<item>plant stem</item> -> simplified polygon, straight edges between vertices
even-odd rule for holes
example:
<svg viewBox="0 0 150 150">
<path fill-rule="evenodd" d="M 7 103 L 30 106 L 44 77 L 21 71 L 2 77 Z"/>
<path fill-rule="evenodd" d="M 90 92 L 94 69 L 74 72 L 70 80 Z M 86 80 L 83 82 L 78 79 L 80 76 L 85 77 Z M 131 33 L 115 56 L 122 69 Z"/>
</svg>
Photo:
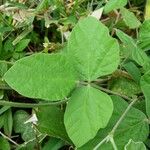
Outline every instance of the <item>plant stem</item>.
<svg viewBox="0 0 150 150">
<path fill-rule="evenodd" d="M 96 87 L 95 88 L 105 92 L 108 93 L 119 96 L 129 101 L 133 101 L 133 99 L 125 95 L 119 94 L 121 93 L 114 92 L 108 89 L 101 87 L 100 87 L 95 84 L 91 84 L 92 87 Z"/>
<path fill-rule="evenodd" d="M 18 144 L 7 136 L 0 131 L 0 135 L 4 138 L 11 142 L 12 143 L 17 146 L 19 146 L 19 144 Z"/>
<path fill-rule="evenodd" d="M 108 136 L 106 136 L 102 141 L 95 146 L 93 150 L 97 150 L 102 144 L 108 140 Z"/>
<path fill-rule="evenodd" d="M 111 143 L 114 149 L 114 150 L 118 150 L 117 146 L 116 145 L 113 137 L 111 137 L 110 140 Z"/>
<path fill-rule="evenodd" d="M 128 106 L 124 112 L 115 125 L 110 133 L 111 133 L 113 136 L 115 132 L 118 127 L 126 115 L 133 105 L 137 100 L 138 99 L 136 99 L 132 101 Z"/>
<path fill-rule="evenodd" d="M 2 100 L 0 100 L 0 105 L 5 106 L 15 107 L 22 108 L 31 108 L 45 106 L 59 105 L 67 102 L 68 100 L 69 99 L 55 102 L 39 103 L 25 103 L 13 102 Z"/>
</svg>

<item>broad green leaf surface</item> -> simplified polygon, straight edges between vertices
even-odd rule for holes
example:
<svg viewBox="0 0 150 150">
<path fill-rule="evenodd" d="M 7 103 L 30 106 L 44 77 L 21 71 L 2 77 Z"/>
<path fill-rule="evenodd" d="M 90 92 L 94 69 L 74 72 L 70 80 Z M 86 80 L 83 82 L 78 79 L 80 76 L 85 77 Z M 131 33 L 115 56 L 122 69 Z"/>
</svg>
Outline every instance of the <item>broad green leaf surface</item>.
<svg viewBox="0 0 150 150">
<path fill-rule="evenodd" d="M 141 83 L 141 88 L 144 94 L 146 103 L 146 111 L 148 116 L 150 117 L 150 71 L 146 73 L 141 77 L 140 85 Z"/>
<path fill-rule="evenodd" d="M 129 10 L 125 8 L 121 8 L 120 11 L 121 14 L 123 19 L 127 26 L 131 29 L 138 28 L 141 24 L 139 20 L 138 20 L 134 14 L 135 13 L 130 12 Z"/>
<path fill-rule="evenodd" d="M 139 47 L 140 47 L 144 50 L 146 51 L 150 49 L 150 20 L 148 20 L 144 21 L 144 22 L 140 28 L 138 36 L 138 43 Z"/>
<path fill-rule="evenodd" d="M 44 133 L 49 135 L 50 136 L 56 137 L 61 139 L 67 142 L 67 143 L 71 143 L 72 145 L 72 143 L 67 134 L 66 131 L 64 124 L 64 112 L 57 107 L 55 106 L 48 106 L 46 107 L 40 107 L 38 111 L 37 110 L 38 125 L 37 127 L 41 133 Z"/>
<path fill-rule="evenodd" d="M 124 150 L 146 150 L 146 148 L 143 142 L 134 142 L 131 138 L 129 141 L 125 146 Z"/>
<path fill-rule="evenodd" d="M 145 114 L 137 109 L 136 109 L 132 107 L 116 131 L 114 135 L 114 139 L 116 144 L 117 144 L 118 150 L 124 150 L 124 148 L 125 144 L 130 140 L 128 139 L 132 139 L 135 141 L 140 141 L 142 142 L 146 140 L 149 134 L 149 126 L 147 121 L 146 123 L 146 119 L 147 119 Z M 127 107 L 129 105 L 123 99 L 116 96 L 111 96 L 114 106 L 114 111 L 112 116 L 106 128 L 102 130 L 100 130 L 94 139 L 90 141 L 82 147 L 77 150 L 85 150 L 89 149 L 91 150 L 110 132 L 116 123 Z M 107 144 L 103 144 L 98 150 L 115 150 L 111 147 L 113 146 L 109 143 L 105 143 Z"/>
<path fill-rule="evenodd" d="M 104 8 L 104 12 L 107 13 L 111 12 L 113 10 L 118 9 L 126 5 L 127 4 L 127 0 L 109 0 L 105 6 Z"/>
<path fill-rule="evenodd" d="M 116 33 L 119 38 L 123 43 L 123 44 L 125 47 L 128 54 L 128 57 L 132 59 L 138 64 L 141 66 L 143 66 L 149 62 L 149 59 L 145 52 L 139 48 L 133 39 L 126 34 L 120 30 L 116 30 Z"/>
<path fill-rule="evenodd" d="M 73 30 L 70 36 L 68 43 L 67 51 L 70 58 L 73 63 L 75 68 L 79 74 L 81 79 L 90 81 L 102 76 L 110 74 L 117 69 L 117 67 L 119 63 L 119 47 L 117 41 L 110 36 L 108 28 L 105 26 L 95 18 L 93 17 L 87 17 L 87 18 L 80 20 Z"/>
<path fill-rule="evenodd" d="M 112 114 L 113 110 L 113 104 L 111 98 L 106 94 L 92 87 L 88 86 L 84 87 L 85 86 L 81 87 L 80 87 L 74 91 L 68 103 L 65 114 L 64 121 L 67 132 L 69 136 L 75 145 L 76 147 L 80 147 L 94 137 L 99 129 L 101 128 L 105 128 Z"/>
<path fill-rule="evenodd" d="M 54 54 L 48 55 L 50 54 L 39 53 L 41 54 L 37 54 L 27 57 L 23 58 L 17 61 L 8 71 L 4 76 L 5 81 L 7 82 L 10 87 L 11 87 L 19 93 L 24 96 L 32 98 L 37 98 L 47 100 L 60 100 L 66 97 L 74 88 L 76 83 L 75 78 L 75 73 L 70 64 L 66 59 L 66 57 L 60 54 Z"/>
</svg>

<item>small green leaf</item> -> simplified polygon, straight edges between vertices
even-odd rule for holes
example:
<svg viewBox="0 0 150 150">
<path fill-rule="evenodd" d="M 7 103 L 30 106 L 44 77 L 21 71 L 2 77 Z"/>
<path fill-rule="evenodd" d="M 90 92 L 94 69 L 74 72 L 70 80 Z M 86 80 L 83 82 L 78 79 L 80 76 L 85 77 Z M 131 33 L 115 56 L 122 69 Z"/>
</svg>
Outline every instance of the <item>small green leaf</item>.
<svg viewBox="0 0 150 150">
<path fill-rule="evenodd" d="M 22 110 L 19 110 L 15 112 L 13 118 L 14 125 L 13 128 L 14 126 L 14 131 L 17 133 L 23 133 L 26 127 L 27 126 L 23 123 L 29 119 L 29 115 L 26 111 Z"/>
<path fill-rule="evenodd" d="M 84 86 L 75 90 L 72 95 L 68 103 L 65 113 L 64 120 L 67 132 L 69 136 L 77 148 L 83 145 L 87 142 L 94 137 L 100 128 L 105 128 L 112 114 L 113 108 L 113 104 L 111 98 L 106 94 L 94 88 L 89 86 L 85 87 Z"/>
<path fill-rule="evenodd" d="M 13 122 L 12 116 L 12 112 L 11 108 L 7 110 L 4 115 L 5 116 L 4 119 L 4 133 L 9 136 L 11 136 L 12 132 Z"/>
<path fill-rule="evenodd" d="M 16 52 L 20 52 L 24 50 L 28 45 L 30 41 L 30 39 L 24 39 L 20 41 L 16 46 L 15 50 Z"/>
<path fill-rule="evenodd" d="M 24 29 L 24 30 L 21 34 L 20 32 L 20 36 L 19 34 L 14 41 L 11 43 L 14 45 L 18 44 L 21 40 L 25 37 L 33 30 L 33 26 L 28 26 L 30 27 L 26 27 L 26 29 Z"/>
<path fill-rule="evenodd" d="M 33 140 L 31 139 L 36 138 L 34 129 L 33 128 L 31 123 L 28 123 L 24 125 L 26 126 L 26 127 L 24 131 L 21 135 L 23 140 L 26 141 Z"/>
<path fill-rule="evenodd" d="M 143 142 L 134 142 L 131 138 L 129 141 L 125 146 L 124 150 L 146 150 L 146 148 Z"/>
<path fill-rule="evenodd" d="M 141 88 L 144 94 L 146 103 L 146 111 L 148 116 L 150 117 L 150 90 L 149 92 L 150 88 L 150 71 L 148 71 L 148 72 L 144 74 L 141 78 L 140 85 L 141 83 Z"/>
<path fill-rule="evenodd" d="M 67 51 L 69 55 L 71 62 L 73 62 L 75 68 L 79 74 L 81 79 L 90 81 L 95 79 L 101 76 L 110 74 L 117 69 L 119 62 L 119 46 L 116 40 L 112 38 L 109 34 L 109 29 L 105 26 L 95 18 L 93 17 L 88 17 L 86 18 L 81 20 L 75 27 L 72 32 L 68 41 L 68 44 Z"/>
<path fill-rule="evenodd" d="M 138 43 L 139 47 L 146 51 L 150 49 L 150 33 L 149 35 L 150 31 L 150 20 L 148 20 L 144 21 L 144 22 L 140 28 L 138 36 Z"/>
<path fill-rule="evenodd" d="M 13 118 L 14 124 L 14 130 L 16 133 L 20 133 L 22 138 L 24 141 L 28 141 L 34 138 L 35 138 L 35 133 L 32 127 L 32 124 L 30 123 L 24 123 L 29 119 L 30 115 L 25 111 L 23 110 L 19 110 L 17 111 L 16 111 Z"/>
<path fill-rule="evenodd" d="M 123 66 L 135 81 L 138 83 L 140 82 L 141 74 L 140 69 L 132 62 L 127 62 L 129 63 L 125 63 Z"/>
<path fill-rule="evenodd" d="M 7 82 L 10 87 L 11 87 L 19 93 L 27 97 L 43 99 L 44 100 L 60 100 L 65 98 L 74 88 L 76 84 L 75 73 L 69 63 L 66 59 L 66 57 L 60 54 L 54 54 L 48 55 L 50 54 L 39 53 L 41 54 L 37 54 L 27 57 L 23 58 L 16 62 L 15 63 L 8 71 L 4 76 L 5 81 Z"/>
<path fill-rule="evenodd" d="M 113 10 L 118 9 L 126 5 L 127 4 L 127 0 L 109 0 L 105 6 L 104 9 L 104 13 L 108 13 L 112 11 Z"/>
<path fill-rule="evenodd" d="M 138 64 L 141 66 L 143 66 L 149 62 L 149 59 L 145 52 L 139 48 L 133 39 L 129 36 L 120 30 L 116 30 L 116 34 L 123 43 L 123 47 L 124 45 L 128 54 L 128 57 L 132 59 Z"/>
<path fill-rule="evenodd" d="M 123 19 L 128 27 L 132 29 L 137 28 L 141 25 L 140 21 L 138 20 L 134 14 L 135 13 L 130 12 L 129 10 L 125 8 L 121 8 L 121 10 L 120 11 L 123 18 Z"/>
<path fill-rule="evenodd" d="M 51 136 L 55 137 L 60 138 L 65 141 L 69 143 L 72 143 L 67 134 L 66 131 L 65 127 L 63 121 L 64 123 L 64 112 L 57 107 L 55 106 L 49 106 L 45 107 L 40 107 L 38 111 L 37 112 L 38 124 L 37 128 L 41 131 L 40 132 L 47 134 L 50 136 Z"/>
</svg>

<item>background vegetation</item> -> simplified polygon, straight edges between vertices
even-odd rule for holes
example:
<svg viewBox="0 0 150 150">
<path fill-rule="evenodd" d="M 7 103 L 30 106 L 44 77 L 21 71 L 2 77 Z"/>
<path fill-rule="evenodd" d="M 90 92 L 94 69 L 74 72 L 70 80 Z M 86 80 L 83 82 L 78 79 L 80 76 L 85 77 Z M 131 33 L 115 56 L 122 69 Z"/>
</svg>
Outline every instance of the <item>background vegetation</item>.
<svg viewBox="0 0 150 150">
<path fill-rule="evenodd" d="M 86 0 L 1 0 L 0 3 L 0 129 L 0 150 L 8 150 L 12 149 L 19 150 L 61 150 L 68 149 L 91 150 L 102 149 L 107 150 L 111 149 L 140 150 L 150 149 L 149 127 L 150 121 L 150 63 L 150 8 L 150 0 Z M 113 103 L 113 108 L 109 105 L 109 110 L 113 113 L 107 118 L 109 122 L 104 128 L 97 131 L 94 137 L 90 136 L 88 130 L 86 134 L 82 133 L 84 127 L 80 129 L 80 125 L 76 127 L 76 131 L 81 131 L 75 139 L 68 130 L 68 124 L 64 122 L 64 113 L 69 100 L 70 95 L 65 98 L 59 97 L 61 101 L 52 102 L 40 100 L 43 99 L 49 100 L 45 97 L 32 96 L 34 89 L 40 93 L 40 89 L 43 89 L 43 82 L 36 80 L 36 76 L 32 76 L 36 69 L 31 73 L 31 78 L 35 80 L 35 84 L 29 87 L 29 91 L 24 88 L 28 81 L 26 77 L 26 67 L 11 72 L 10 68 L 17 66 L 17 62 L 24 60 L 23 58 L 27 56 L 35 61 L 33 54 L 41 53 L 50 54 L 56 54 L 66 52 L 69 37 L 70 49 L 72 50 L 68 56 L 74 59 L 74 52 L 75 38 L 71 32 L 74 27 L 75 34 L 79 34 L 78 25 L 78 21 L 89 16 L 95 17 L 93 21 L 87 19 L 85 24 L 81 22 L 81 29 L 87 26 L 91 27 L 86 30 L 86 37 L 78 36 L 81 45 L 76 47 L 84 50 L 89 48 L 87 45 L 82 46 L 82 43 L 89 40 L 89 44 L 96 41 L 89 38 L 90 32 L 95 26 L 99 20 L 107 27 L 110 35 L 117 40 L 119 44 L 119 48 L 115 47 L 114 53 L 111 52 L 109 64 L 114 64 L 114 69 L 110 67 L 108 73 L 102 74 L 100 78 L 91 77 L 90 80 L 95 89 L 101 90 L 109 95 Z M 73 79 L 72 70 L 65 67 L 65 59 L 60 59 L 58 55 L 58 59 L 54 58 L 55 62 L 51 60 L 51 64 L 58 68 L 64 64 L 64 69 L 65 73 L 60 74 L 63 78 Z M 55 95 L 50 98 L 58 100 L 56 94 L 59 89 L 49 89 L 50 94 Z M 89 80 L 83 77 L 80 84 L 87 85 Z M 59 74 L 58 72 L 50 75 L 50 72 L 48 71 L 47 77 L 53 78 Z M 100 29 L 93 37 L 98 38 L 98 34 L 105 28 L 102 24 Z M 108 43 L 104 44 L 105 48 L 110 49 L 112 42 Z M 33 67 L 37 65 L 27 60 L 28 66 Z M 66 81 L 61 88 L 67 90 Z M 90 64 L 94 64 L 96 58 L 90 60 Z M 117 56 L 117 49 L 120 49 L 120 55 Z M 89 96 L 82 94 L 81 99 Z M 83 62 L 82 71 L 86 68 Z M 77 99 L 77 94 L 74 94 L 74 99 Z M 90 112 L 96 108 L 90 107 Z M 86 53 L 81 58 L 86 58 Z M 40 83 L 37 89 L 36 83 Z M 111 55 L 115 58 L 111 60 Z M 70 82 L 68 86 L 73 86 Z M 87 93 L 82 89 L 83 93 Z M 39 54 L 39 59 L 42 59 Z M 118 63 L 118 68 L 115 67 Z M 55 68 L 51 67 L 52 71 Z M 70 111 L 69 114 L 66 118 L 70 116 Z M 85 121 L 85 126 L 88 124 Z M 80 98 L 78 103 L 80 105 Z"/>
</svg>

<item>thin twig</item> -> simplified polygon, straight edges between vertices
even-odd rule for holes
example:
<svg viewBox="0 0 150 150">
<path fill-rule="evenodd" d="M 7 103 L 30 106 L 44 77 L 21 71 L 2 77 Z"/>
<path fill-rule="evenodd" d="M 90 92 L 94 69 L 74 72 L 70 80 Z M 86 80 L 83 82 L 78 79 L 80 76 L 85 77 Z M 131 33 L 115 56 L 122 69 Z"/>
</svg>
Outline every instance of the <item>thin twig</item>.
<svg viewBox="0 0 150 150">
<path fill-rule="evenodd" d="M 111 132 L 112 136 L 113 135 L 120 124 L 126 115 L 133 105 L 137 100 L 136 98 L 135 100 L 134 100 L 129 104 L 127 108 L 117 122 L 113 128 Z"/>
<path fill-rule="evenodd" d="M 96 85 L 97 84 L 91 84 L 91 86 L 96 88 L 107 93 L 119 96 L 129 101 L 133 101 L 133 99 L 125 95 L 123 95 L 121 94 L 110 90 Z"/>
<path fill-rule="evenodd" d="M 111 139 L 110 137 L 110 141 L 112 145 L 114 150 L 118 150 L 117 146 L 116 146 L 113 136 Z"/>
<path fill-rule="evenodd" d="M 102 141 L 95 146 L 93 150 L 97 150 L 103 143 L 107 142 L 107 141 L 109 137 L 107 135 Z"/>
</svg>

